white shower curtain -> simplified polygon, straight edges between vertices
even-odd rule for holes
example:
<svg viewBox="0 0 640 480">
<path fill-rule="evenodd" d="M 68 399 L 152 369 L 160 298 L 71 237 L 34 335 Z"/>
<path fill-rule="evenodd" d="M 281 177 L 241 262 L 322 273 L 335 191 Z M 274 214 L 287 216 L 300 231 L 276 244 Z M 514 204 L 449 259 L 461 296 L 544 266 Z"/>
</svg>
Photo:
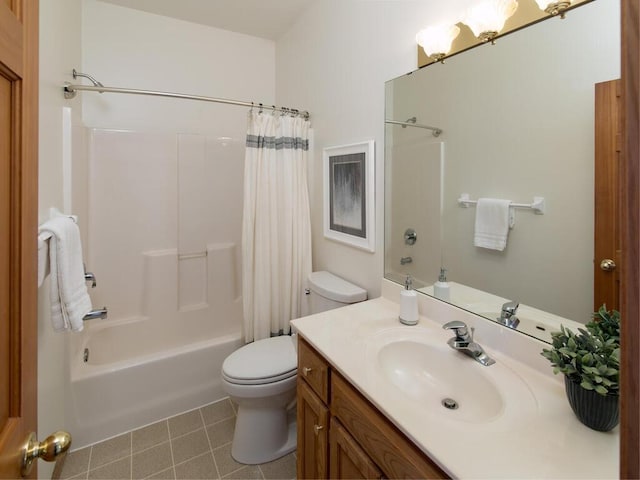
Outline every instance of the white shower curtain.
<svg viewBox="0 0 640 480">
<path fill-rule="evenodd" d="M 249 113 L 245 162 L 242 250 L 243 305 L 245 342 L 249 342 L 290 332 L 289 320 L 300 315 L 303 285 L 311 269 L 311 243 L 307 172 L 309 121 L 302 118 L 285 115 L 251 112 Z"/>
</svg>

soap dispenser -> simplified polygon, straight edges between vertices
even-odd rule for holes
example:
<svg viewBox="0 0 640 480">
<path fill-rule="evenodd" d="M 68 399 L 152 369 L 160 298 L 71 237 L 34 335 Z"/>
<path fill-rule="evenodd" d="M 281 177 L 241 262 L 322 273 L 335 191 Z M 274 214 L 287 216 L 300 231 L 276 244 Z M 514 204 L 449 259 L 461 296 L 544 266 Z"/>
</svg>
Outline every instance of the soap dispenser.
<svg viewBox="0 0 640 480">
<path fill-rule="evenodd" d="M 400 302 L 400 312 L 399 319 L 402 324 L 409 325 L 417 325 L 419 318 L 417 297 L 417 293 L 413 290 L 411 277 L 408 274 L 405 281 L 405 289 L 401 291 Z"/>
<path fill-rule="evenodd" d="M 437 283 L 436 281 L 433 287 L 434 291 L 434 296 L 439 299 L 446 301 L 450 301 L 450 286 L 447 281 L 446 274 L 446 269 L 441 268 L 439 277 Z"/>
</svg>

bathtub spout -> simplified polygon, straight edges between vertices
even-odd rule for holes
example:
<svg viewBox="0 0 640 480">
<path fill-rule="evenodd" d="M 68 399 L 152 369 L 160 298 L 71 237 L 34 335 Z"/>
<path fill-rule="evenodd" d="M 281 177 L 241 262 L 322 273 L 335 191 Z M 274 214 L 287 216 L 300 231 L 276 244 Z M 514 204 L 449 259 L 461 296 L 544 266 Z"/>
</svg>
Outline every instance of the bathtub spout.
<svg viewBox="0 0 640 480">
<path fill-rule="evenodd" d="M 107 307 L 103 307 L 102 309 L 93 310 L 87 313 L 83 318 L 84 321 L 100 318 L 101 319 L 106 319 L 108 314 Z"/>
</svg>

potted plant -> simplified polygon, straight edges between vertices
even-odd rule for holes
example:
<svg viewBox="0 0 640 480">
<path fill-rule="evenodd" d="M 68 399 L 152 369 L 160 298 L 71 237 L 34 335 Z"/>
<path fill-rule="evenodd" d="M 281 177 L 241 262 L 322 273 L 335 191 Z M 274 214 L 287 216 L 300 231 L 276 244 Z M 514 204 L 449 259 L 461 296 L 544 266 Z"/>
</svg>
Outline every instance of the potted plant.
<svg viewBox="0 0 640 480">
<path fill-rule="evenodd" d="M 565 377 L 565 388 L 569 402 L 574 412 L 581 422 L 593 429 L 600 431 L 609 431 L 617 425 L 619 420 L 619 373 L 620 351 L 620 315 L 618 311 L 608 311 L 603 304 L 598 311 L 594 313 L 592 320 L 585 325 L 586 329 L 579 328 L 577 334 L 562 326 L 560 332 L 551 332 L 552 348 L 543 350 L 541 354 L 552 363 L 554 374 L 563 373 Z"/>
</svg>

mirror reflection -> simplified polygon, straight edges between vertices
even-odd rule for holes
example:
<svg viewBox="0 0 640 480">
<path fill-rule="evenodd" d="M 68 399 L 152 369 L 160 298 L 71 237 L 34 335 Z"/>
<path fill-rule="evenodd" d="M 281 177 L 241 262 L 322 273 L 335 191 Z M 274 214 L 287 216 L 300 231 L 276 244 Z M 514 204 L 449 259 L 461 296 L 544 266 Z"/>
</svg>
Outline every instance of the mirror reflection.
<svg viewBox="0 0 640 480">
<path fill-rule="evenodd" d="M 615 154 L 595 156 L 596 126 L 611 123 L 609 105 L 595 107 L 596 88 L 615 89 L 614 80 L 620 77 L 619 4 L 613 0 L 598 0 L 572 10 L 564 20 L 552 18 L 501 38 L 496 45 L 484 45 L 390 81 L 386 84 L 386 118 L 396 123 L 386 123 L 385 194 L 385 277 L 403 284 L 406 275 L 411 275 L 418 290 L 547 341 L 560 324 L 587 323 L 595 306 L 606 302 L 609 308 L 618 308 L 594 279 L 594 249 L 609 227 L 597 218 L 609 214 L 595 210 L 594 189 L 609 188 L 603 175 L 594 175 L 598 162 L 615 163 Z M 421 124 L 442 129 L 442 134 L 424 128 Z M 604 96 L 615 103 L 615 95 Z M 609 277 L 616 283 L 614 270 Z"/>
</svg>

